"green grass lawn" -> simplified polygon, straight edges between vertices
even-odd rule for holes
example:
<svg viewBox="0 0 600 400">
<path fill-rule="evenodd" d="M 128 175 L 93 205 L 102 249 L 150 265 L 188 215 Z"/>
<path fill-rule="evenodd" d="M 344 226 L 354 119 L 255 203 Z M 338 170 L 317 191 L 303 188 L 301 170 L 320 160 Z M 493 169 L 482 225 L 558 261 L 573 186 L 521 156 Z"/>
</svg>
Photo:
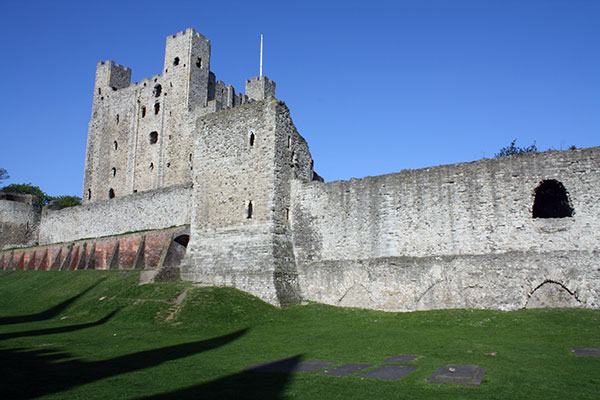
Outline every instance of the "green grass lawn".
<svg viewBox="0 0 600 400">
<path fill-rule="evenodd" d="M 0 283 L 0 398 L 111 399 L 163 398 L 234 399 L 393 399 L 397 398 L 550 399 L 600 398 L 600 358 L 573 356 L 567 347 L 600 347 L 600 311 L 576 309 L 526 310 L 510 312 L 474 310 L 455 310 L 397 313 L 338 308 L 317 304 L 278 309 L 242 292 L 224 288 L 198 288 L 189 283 L 166 283 L 138 286 L 136 272 L 98 271 L 43 272 L 20 271 L 1 274 Z M 417 354 L 423 356 L 411 363 L 419 369 L 398 381 L 389 381 L 307 374 L 272 373 L 243 371 L 243 367 L 280 358 L 299 357 L 304 360 L 325 360 L 379 364 L 394 354 Z M 448 364 L 477 364 L 487 369 L 482 385 L 477 387 L 429 384 L 424 381 L 439 367 Z M 188 295 L 178 307 L 173 301 L 186 289 Z"/>
</svg>

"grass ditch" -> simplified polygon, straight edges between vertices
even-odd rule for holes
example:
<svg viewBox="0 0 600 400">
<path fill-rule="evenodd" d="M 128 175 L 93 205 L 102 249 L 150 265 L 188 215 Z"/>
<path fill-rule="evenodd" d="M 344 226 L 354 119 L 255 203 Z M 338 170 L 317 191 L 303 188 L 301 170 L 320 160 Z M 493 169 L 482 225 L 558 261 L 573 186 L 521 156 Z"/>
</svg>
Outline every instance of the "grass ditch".
<svg viewBox="0 0 600 400">
<path fill-rule="evenodd" d="M 0 278 L 0 392 L 3 398 L 103 399 L 176 398 L 346 399 L 351 398 L 487 398 L 491 399 L 524 398 L 596 398 L 600 388 L 600 358 L 574 357 L 567 347 L 600 347 L 600 311 L 580 309 L 521 310 L 510 312 L 483 310 L 453 310 L 393 313 L 312 304 L 279 309 L 243 292 L 228 288 L 199 288 L 188 282 L 174 282 L 137 286 L 138 273 L 131 271 L 16 271 Z M 391 382 L 350 377 L 333 377 L 304 374 L 244 372 L 242 367 L 281 358 L 299 356 L 306 360 L 325 360 L 381 364 L 384 359 L 395 354 L 417 354 L 422 356 L 412 363 L 419 369 L 399 381 Z M 478 364 L 488 370 L 480 387 L 426 384 L 425 379 L 439 367 L 447 364 Z"/>
</svg>

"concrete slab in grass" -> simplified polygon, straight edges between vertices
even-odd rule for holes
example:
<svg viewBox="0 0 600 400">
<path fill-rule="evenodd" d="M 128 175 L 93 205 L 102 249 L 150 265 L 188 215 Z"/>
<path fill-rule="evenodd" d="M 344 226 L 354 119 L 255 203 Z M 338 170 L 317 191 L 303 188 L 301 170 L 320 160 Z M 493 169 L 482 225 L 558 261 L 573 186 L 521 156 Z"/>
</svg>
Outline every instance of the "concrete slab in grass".
<svg viewBox="0 0 600 400">
<path fill-rule="evenodd" d="M 418 368 L 414 366 L 398 365 L 387 364 L 389 365 L 383 365 L 374 369 L 368 371 L 357 376 L 363 378 L 377 379 L 390 380 L 390 381 L 397 380 L 409 374 Z"/>
<path fill-rule="evenodd" d="M 346 376 L 351 375 L 372 366 L 374 364 L 351 363 L 347 363 L 349 364 L 344 364 L 337 367 L 331 369 L 327 369 L 324 371 L 318 373 L 318 375 L 341 376 Z"/>
<path fill-rule="evenodd" d="M 294 370 L 294 372 L 301 373 L 312 372 L 320 370 L 331 366 L 340 363 L 337 361 L 331 361 L 315 360 L 305 362 L 298 365 Z"/>
<path fill-rule="evenodd" d="M 584 357 L 600 357 L 600 348 L 569 348 L 569 349 L 575 356 Z"/>
<path fill-rule="evenodd" d="M 428 383 L 452 383 L 465 386 L 476 386 L 480 385 L 482 379 L 485 374 L 485 368 L 481 368 L 477 365 L 462 365 L 453 364 L 438 368 L 427 380 Z"/>
<path fill-rule="evenodd" d="M 389 363 L 409 363 L 416 359 L 420 357 L 419 355 L 395 355 L 385 360 L 384 361 L 384 362 Z"/>
</svg>

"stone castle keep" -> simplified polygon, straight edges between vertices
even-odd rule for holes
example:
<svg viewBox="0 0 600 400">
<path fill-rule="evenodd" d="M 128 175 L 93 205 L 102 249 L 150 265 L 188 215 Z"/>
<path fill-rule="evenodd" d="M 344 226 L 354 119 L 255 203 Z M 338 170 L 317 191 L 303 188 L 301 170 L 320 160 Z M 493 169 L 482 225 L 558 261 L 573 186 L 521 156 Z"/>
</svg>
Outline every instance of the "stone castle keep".
<svg viewBox="0 0 600 400">
<path fill-rule="evenodd" d="M 233 286 L 280 306 L 307 300 L 336 305 L 395 311 L 448 308 L 486 308 L 507 310 L 529 307 L 559 306 L 600 308 L 600 148 L 533 153 L 326 183 L 315 172 L 307 143 L 297 131 L 285 104 L 275 98 L 275 83 L 263 76 L 246 81 L 245 94 L 236 93 L 233 87 L 217 80 L 210 70 L 210 42 L 192 29 L 167 37 L 163 74 L 131 84 L 131 70 L 109 61 L 98 63 L 87 146 L 82 206 L 56 210 L 46 207 L 39 213 L 39 205 L 28 196 L 0 194 L 0 260 L 0 269 L 140 269 L 143 281 L 179 278 L 216 286 Z"/>
</svg>

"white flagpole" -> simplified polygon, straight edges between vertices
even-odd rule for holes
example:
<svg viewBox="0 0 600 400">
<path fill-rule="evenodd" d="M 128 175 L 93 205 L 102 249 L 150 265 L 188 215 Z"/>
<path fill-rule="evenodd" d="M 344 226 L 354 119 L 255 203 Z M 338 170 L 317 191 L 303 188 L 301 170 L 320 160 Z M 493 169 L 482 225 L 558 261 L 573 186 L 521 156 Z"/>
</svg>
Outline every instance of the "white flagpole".
<svg viewBox="0 0 600 400">
<path fill-rule="evenodd" d="M 263 34 L 261 34 L 260 51 L 260 68 L 259 77 L 262 77 L 263 73 L 262 71 L 263 67 Z"/>
</svg>

